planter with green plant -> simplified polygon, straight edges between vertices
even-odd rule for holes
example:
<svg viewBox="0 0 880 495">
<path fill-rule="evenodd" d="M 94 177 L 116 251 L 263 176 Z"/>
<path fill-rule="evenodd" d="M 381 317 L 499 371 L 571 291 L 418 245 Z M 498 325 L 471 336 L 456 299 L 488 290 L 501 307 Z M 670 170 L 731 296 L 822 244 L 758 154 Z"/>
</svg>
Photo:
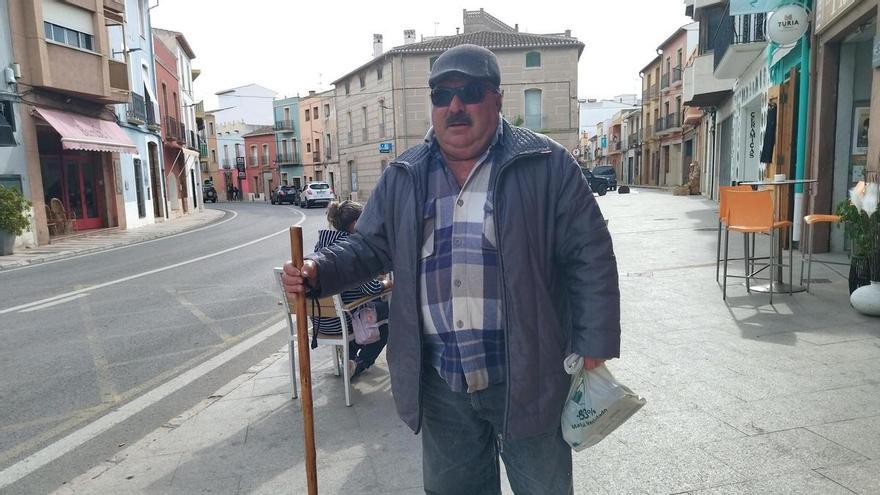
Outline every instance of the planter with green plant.
<svg viewBox="0 0 880 495">
<path fill-rule="evenodd" d="M 0 186 L 0 255 L 7 255 L 12 254 L 16 236 L 21 235 L 25 230 L 29 230 L 30 225 L 28 214 L 31 205 L 30 201 L 26 199 L 16 190 Z"/>
<path fill-rule="evenodd" d="M 861 313 L 880 316 L 880 210 L 877 205 L 880 201 L 880 184 L 862 182 L 850 191 L 850 199 L 838 205 L 837 213 L 846 227 L 846 233 L 851 242 L 851 302 L 854 308 Z M 852 280 L 854 273 L 858 279 L 858 267 L 867 276 L 867 280 Z"/>
</svg>

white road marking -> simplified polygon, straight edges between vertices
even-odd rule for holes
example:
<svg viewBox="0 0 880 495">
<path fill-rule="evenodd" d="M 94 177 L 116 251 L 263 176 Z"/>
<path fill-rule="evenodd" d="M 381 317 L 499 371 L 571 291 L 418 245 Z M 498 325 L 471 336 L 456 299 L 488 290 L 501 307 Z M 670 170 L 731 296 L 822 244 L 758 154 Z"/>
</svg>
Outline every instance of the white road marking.
<svg viewBox="0 0 880 495">
<path fill-rule="evenodd" d="M 0 472 L 0 490 L 10 485 L 68 453 L 192 383 L 269 338 L 288 326 L 285 319 L 201 364 L 189 370 L 65 437 Z"/>
<path fill-rule="evenodd" d="M 0 314 L 4 314 L 17 311 L 44 304 L 79 294 L 107 287 L 151 275 L 201 261 L 233 251 L 243 248 L 289 231 L 286 227 L 285 229 L 239 245 L 216 252 L 178 263 L 128 276 L 107 282 L 102 283 L 32 302 L 0 310 Z M 301 212 L 295 212 L 302 216 L 301 220 L 294 225 L 300 225 L 307 217 Z"/>
<path fill-rule="evenodd" d="M 21 313 L 37 311 L 72 301 L 90 295 L 89 293 L 80 293 L 73 296 L 60 299 L 54 301 L 39 305 L 30 307 L 26 309 L 19 311 Z"/>
<path fill-rule="evenodd" d="M 0 271 L 0 275 L 30 268 L 68 261 L 129 248 L 160 241 L 180 236 L 194 233 L 218 226 L 234 219 L 238 216 L 238 213 L 232 210 L 228 210 L 217 208 L 219 210 L 232 213 L 231 217 L 209 225 L 191 230 L 167 236 L 129 244 L 108 249 L 47 261 L 23 266 L 15 268 L 10 268 Z"/>
</svg>

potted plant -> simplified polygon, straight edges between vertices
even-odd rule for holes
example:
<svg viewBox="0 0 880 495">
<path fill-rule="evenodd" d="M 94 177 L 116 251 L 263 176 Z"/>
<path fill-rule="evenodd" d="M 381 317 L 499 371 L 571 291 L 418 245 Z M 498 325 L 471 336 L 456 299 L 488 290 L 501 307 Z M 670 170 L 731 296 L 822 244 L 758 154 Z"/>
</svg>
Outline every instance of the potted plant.
<svg viewBox="0 0 880 495">
<path fill-rule="evenodd" d="M 0 255 L 7 255 L 12 254 L 16 236 L 21 235 L 24 231 L 29 229 L 29 219 L 27 214 L 32 204 L 26 199 L 16 190 L 0 186 Z"/>
<path fill-rule="evenodd" d="M 880 200 L 880 183 L 861 183 L 850 191 L 850 199 L 838 206 L 838 213 L 847 228 L 846 232 L 852 243 L 852 267 L 855 268 L 862 264 L 870 284 L 856 282 L 856 288 L 850 296 L 853 307 L 861 313 L 880 316 L 880 212 L 877 207 Z"/>
</svg>

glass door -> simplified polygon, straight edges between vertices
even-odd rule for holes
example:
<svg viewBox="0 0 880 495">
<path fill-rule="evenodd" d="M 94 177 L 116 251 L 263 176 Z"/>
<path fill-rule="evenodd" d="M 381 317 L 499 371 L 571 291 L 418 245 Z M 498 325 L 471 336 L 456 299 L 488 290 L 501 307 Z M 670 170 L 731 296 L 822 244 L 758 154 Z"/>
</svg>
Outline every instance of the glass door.
<svg viewBox="0 0 880 495">
<path fill-rule="evenodd" d="M 69 157 L 65 156 L 63 169 L 65 189 L 64 199 L 69 218 L 74 220 L 73 226 L 75 230 L 83 230 L 103 227 L 103 222 L 99 212 L 99 206 L 102 187 L 101 167 L 97 165 L 88 156 L 79 156 Z"/>
</svg>

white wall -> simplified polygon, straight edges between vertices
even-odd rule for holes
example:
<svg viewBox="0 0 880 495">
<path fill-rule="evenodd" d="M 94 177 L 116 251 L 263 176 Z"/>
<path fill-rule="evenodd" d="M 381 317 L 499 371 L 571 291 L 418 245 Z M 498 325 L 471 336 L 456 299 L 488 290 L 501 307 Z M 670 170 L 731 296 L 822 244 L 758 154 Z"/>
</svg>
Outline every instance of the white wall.
<svg viewBox="0 0 880 495">
<path fill-rule="evenodd" d="M 226 94 L 218 95 L 218 110 L 214 112 L 217 124 L 234 121 L 242 121 L 248 124 L 261 125 L 274 125 L 274 119 L 273 98 L 278 94 L 274 91 L 257 85 L 249 85 L 241 88 L 237 88 Z"/>
</svg>

